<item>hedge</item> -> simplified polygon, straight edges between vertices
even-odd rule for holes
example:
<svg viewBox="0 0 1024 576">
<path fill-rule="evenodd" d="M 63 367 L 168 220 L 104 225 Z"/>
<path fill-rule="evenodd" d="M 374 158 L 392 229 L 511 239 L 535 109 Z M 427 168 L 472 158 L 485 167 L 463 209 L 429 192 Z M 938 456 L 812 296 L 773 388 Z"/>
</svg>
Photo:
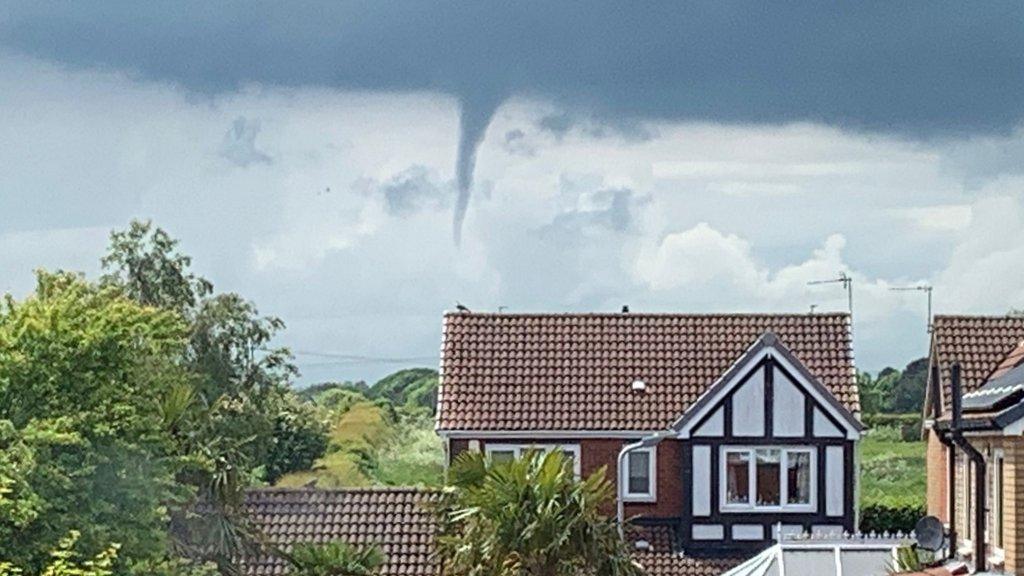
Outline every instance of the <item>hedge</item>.
<svg viewBox="0 0 1024 576">
<path fill-rule="evenodd" d="M 873 413 L 869 414 L 864 414 L 862 418 L 863 423 L 870 429 L 874 429 L 884 427 L 894 427 L 899 429 L 901 438 L 905 441 L 918 441 L 921 439 L 922 419 L 922 415 L 913 413 L 903 414 L 881 413 Z"/>
<path fill-rule="evenodd" d="M 926 509 L 924 505 L 911 505 L 869 504 L 861 507 L 860 516 L 860 532 L 865 533 L 873 532 L 878 533 L 887 532 L 891 533 L 898 532 L 911 533 L 920 519 L 926 515 Z"/>
</svg>

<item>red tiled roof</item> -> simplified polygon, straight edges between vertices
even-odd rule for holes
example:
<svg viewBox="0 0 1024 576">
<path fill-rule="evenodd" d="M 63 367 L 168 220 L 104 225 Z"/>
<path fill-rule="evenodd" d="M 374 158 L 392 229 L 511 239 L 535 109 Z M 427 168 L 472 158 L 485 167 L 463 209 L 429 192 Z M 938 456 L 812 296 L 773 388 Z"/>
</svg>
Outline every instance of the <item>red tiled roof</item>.
<svg viewBox="0 0 1024 576">
<path fill-rule="evenodd" d="M 436 566 L 432 555 L 437 526 L 434 514 L 424 504 L 439 499 L 439 492 L 407 488 L 326 490 L 316 489 L 275 489 L 250 490 L 246 495 L 245 504 L 250 518 L 270 541 L 289 550 L 292 543 L 303 542 L 322 543 L 340 539 L 355 544 L 377 544 L 387 558 L 381 572 L 382 576 L 434 576 Z M 243 572 L 246 576 L 286 575 L 288 566 L 283 560 L 270 554 L 262 554 L 242 560 Z"/>
<path fill-rule="evenodd" d="M 1024 340 L 1024 317 L 1016 316 L 949 316 L 939 315 L 934 318 L 932 341 L 932 361 L 938 362 L 943 393 L 944 410 L 948 410 L 950 405 L 950 365 L 958 360 L 961 365 L 961 382 L 964 393 L 972 391 L 984 384 L 1010 352 Z"/>
<path fill-rule="evenodd" d="M 452 313 L 445 314 L 438 424 L 441 430 L 665 430 L 766 331 L 773 331 L 784 345 L 855 415 L 860 409 L 854 372 L 848 314 L 520 314 Z M 632 392 L 631 383 L 638 378 L 646 383 L 645 392 Z"/>
<path fill-rule="evenodd" d="M 438 567 L 433 552 L 439 525 L 429 506 L 439 500 L 440 492 L 409 488 L 341 489 L 251 489 L 246 495 L 245 503 L 250 519 L 269 541 L 288 550 L 292 544 L 300 542 L 322 543 L 340 539 L 355 544 L 377 544 L 385 554 L 386 559 L 381 576 L 434 576 Z M 649 576 L 710 576 L 720 574 L 743 561 L 738 558 L 701 559 L 684 557 L 671 551 L 672 534 L 668 527 L 630 529 L 635 538 L 646 538 L 653 545 L 648 551 L 636 551 L 634 556 Z M 283 560 L 268 553 L 245 558 L 240 565 L 245 576 L 280 576 L 288 573 L 288 566 Z"/>
<path fill-rule="evenodd" d="M 1020 365 L 1024 360 L 1024 339 L 1022 342 L 1008 354 L 999 364 L 987 380 L 992 380 L 1000 377 Z"/>
<path fill-rule="evenodd" d="M 674 551 L 675 533 L 674 527 L 666 525 L 647 526 L 641 525 L 631 525 L 627 527 L 626 538 L 632 545 L 641 540 L 647 543 L 648 548 L 644 550 L 634 550 L 633 557 L 644 569 L 647 576 L 717 576 L 745 561 L 745 558 L 732 557 L 718 558 L 695 558 L 686 556 Z"/>
</svg>

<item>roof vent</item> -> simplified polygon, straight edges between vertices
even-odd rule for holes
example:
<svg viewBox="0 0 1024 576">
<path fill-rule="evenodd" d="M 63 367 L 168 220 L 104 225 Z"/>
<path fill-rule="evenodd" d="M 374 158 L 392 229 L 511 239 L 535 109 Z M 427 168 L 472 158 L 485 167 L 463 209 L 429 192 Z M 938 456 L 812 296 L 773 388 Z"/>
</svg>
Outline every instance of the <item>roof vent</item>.
<svg viewBox="0 0 1024 576">
<path fill-rule="evenodd" d="M 631 385 L 631 389 L 636 392 L 640 392 L 645 391 L 646 387 L 646 383 L 640 379 L 635 379 Z"/>
<path fill-rule="evenodd" d="M 645 540 L 637 540 L 634 544 L 635 548 L 639 550 L 648 550 L 652 547 L 649 542 Z"/>
</svg>

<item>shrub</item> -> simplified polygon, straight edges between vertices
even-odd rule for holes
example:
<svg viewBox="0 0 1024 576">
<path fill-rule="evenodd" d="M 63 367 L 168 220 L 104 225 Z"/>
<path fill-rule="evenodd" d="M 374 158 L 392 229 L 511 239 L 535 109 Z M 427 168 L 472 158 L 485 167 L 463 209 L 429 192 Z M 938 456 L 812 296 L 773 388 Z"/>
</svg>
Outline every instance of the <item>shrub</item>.
<svg viewBox="0 0 1024 576">
<path fill-rule="evenodd" d="M 924 504 L 909 503 L 878 503 L 861 506 L 860 531 L 865 533 L 900 532 L 909 533 L 913 531 L 918 520 L 927 514 Z"/>
<path fill-rule="evenodd" d="M 863 415 L 863 423 L 874 432 L 882 428 L 891 427 L 898 429 L 901 440 L 907 442 L 915 442 L 921 440 L 922 418 L 920 414 L 899 414 L 873 413 Z"/>
</svg>

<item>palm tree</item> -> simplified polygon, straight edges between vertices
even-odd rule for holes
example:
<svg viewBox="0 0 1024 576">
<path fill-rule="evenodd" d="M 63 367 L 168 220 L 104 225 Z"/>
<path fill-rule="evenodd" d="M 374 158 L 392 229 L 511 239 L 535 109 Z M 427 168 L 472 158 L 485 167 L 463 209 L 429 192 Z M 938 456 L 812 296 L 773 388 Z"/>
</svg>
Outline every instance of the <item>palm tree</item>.
<svg viewBox="0 0 1024 576">
<path fill-rule="evenodd" d="M 384 555 L 376 545 L 354 546 L 342 541 L 334 541 L 322 544 L 296 544 L 289 553 L 282 550 L 276 552 L 291 565 L 290 576 L 371 576 L 377 573 L 385 561 Z"/>
<path fill-rule="evenodd" d="M 478 453 L 464 453 L 455 460 L 449 472 L 449 487 L 441 515 L 442 523 L 438 546 L 442 576 L 639 576 L 643 570 L 630 557 L 629 548 L 619 535 L 615 522 L 599 510 L 612 498 L 613 490 L 602 469 L 581 480 L 575 477 L 571 464 L 559 450 L 546 454 L 531 452 L 516 460 L 505 463 L 494 463 Z"/>
</svg>

